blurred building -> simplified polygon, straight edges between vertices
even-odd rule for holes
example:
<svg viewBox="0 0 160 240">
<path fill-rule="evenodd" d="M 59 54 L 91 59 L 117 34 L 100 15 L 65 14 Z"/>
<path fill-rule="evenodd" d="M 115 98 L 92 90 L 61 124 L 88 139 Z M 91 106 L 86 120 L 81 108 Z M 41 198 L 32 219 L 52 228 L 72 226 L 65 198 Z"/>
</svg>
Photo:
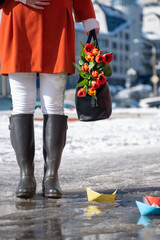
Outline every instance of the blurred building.
<svg viewBox="0 0 160 240">
<path fill-rule="evenodd" d="M 130 50 L 127 55 L 128 55 L 128 68 L 134 69 L 139 77 L 143 74 L 144 70 L 142 65 L 141 64 L 141 46 L 140 41 L 138 44 L 137 42 L 135 43 L 134 39 L 141 39 L 142 35 L 142 18 L 143 20 L 142 13 L 142 7 L 139 3 L 138 0 L 112 0 L 112 6 L 116 9 L 123 13 L 131 22 L 131 24 L 128 30 L 129 30 L 130 34 L 130 39 L 129 37 L 128 41 L 130 45 Z"/>
<path fill-rule="evenodd" d="M 152 75 L 153 71 L 154 63 L 156 66 L 155 65 L 157 72 L 158 76 L 160 73 L 160 66 L 159 68 L 160 62 L 160 6 L 159 4 L 149 5 L 144 6 L 143 11 L 143 25 L 142 27 L 144 43 L 143 45 L 144 51 L 143 65 L 144 63 L 146 66 L 146 72 L 148 75 Z M 152 54 L 153 48 L 155 49 L 155 64 L 153 61 L 152 56 L 151 58 L 149 57 L 153 55 Z M 147 59 L 148 59 L 150 58 L 150 63 L 149 60 L 147 63 Z"/>
<path fill-rule="evenodd" d="M 144 5 L 155 4 L 156 4 L 160 1 L 156 0 L 139 0 L 140 3 Z"/>
<path fill-rule="evenodd" d="M 157 4 L 158 2 L 158 0 L 139 0 L 139 3 L 143 5 L 153 4 Z M 99 3 L 102 3 L 106 5 L 111 6 L 112 4 L 112 0 L 98 0 Z M 123 1 L 126 2 L 125 0 Z"/>
<path fill-rule="evenodd" d="M 142 29 L 144 33 L 148 32 L 154 34 L 160 35 L 160 5 L 156 4 L 158 5 L 148 5 L 143 8 L 143 27 Z"/>
</svg>

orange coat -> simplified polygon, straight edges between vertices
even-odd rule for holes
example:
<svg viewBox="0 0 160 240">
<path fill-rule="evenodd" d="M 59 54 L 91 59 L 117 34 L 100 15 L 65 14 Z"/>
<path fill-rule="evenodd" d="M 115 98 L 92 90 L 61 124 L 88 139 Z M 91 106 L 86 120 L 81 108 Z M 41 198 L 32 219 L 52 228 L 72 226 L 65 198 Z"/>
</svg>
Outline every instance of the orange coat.
<svg viewBox="0 0 160 240">
<path fill-rule="evenodd" d="M 0 8 L 3 8 L 0 30 L 0 54 L 1 70 L 0 74 L 6 74 L 16 72 L 34 72 L 53 73 L 66 72 L 70 74 L 74 74 L 74 68 L 73 63 L 75 60 L 75 39 L 74 22 L 72 12 L 73 10 L 76 22 L 80 22 L 89 18 L 95 18 L 95 14 L 91 0 L 52 0 L 50 6 L 46 6 L 44 10 L 36 10 L 21 3 L 10 0 L 5 0 L 4 4 L 0 4 Z"/>
</svg>

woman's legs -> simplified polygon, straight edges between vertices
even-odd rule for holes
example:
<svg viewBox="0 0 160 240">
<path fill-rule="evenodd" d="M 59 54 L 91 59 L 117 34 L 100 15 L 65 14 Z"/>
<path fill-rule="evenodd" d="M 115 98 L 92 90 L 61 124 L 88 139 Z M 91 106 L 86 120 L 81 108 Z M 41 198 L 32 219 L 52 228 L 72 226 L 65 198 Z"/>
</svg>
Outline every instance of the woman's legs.
<svg viewBox="0 0 160 240">
<path fill-rule="evenodd" d="M 14 73 L 9 75 L 13 105 L 13 114 L 11 117 L 11 122 L 10 126 L 11 132 L 11 141 L 15 151 L 18 163 L 20 167 L 20 176 L 21 176 L 19 184 L 17 188 L 17 197 L 30 197 L 34 195 L 35 191 L 34 168 L 33 160 L 34 156 L 34 142 L 33 119 L 33 115 L 35 107 L 36 97 L 36 73 Z M 66 73 L 54 74 L 44 74 L 40 73 L 40 94 L 42 107 L 42 111 L 44 115 L 43 140 L 43 152 L 45 161 L 43 185 L 43 195 L 49 197 L 61 197 L 61 191 L 58 180 L 58 169 L 60 164 L 61 156 L 66 140 L 67 116 L 64 116 L 64 111 L 63 107 L 64 103 L 64 94 L 66 83 L 67 75 Z"/>
<path fill-rule="evenodd" d="M 66 140 L 67 120 L 67 116 L 64 116 L 64 94 L 66 83 L 67 73 L 61 73 L 59 74 L 40 74 L 40 90 L 41 96 L 42 110 L 44 114 L 43 133 L 43 153 L 45 162 L 44 167 L 43 191 L 43 195 L 47 197 L 56 198 L 60 198 L 62 194 L 58 179 L 58 169 L 60 165 L 61 157 L 63 149 L 65 145 Z"/>
<path fill-rule="evenodd" d="M 11 73 L 13 74 L 9 74 L 9 79 L 10 83 L 13 106 L 13 108 L 12 115 L 17 114 L 33 114 L 35 109 L 36 97 L 36 73 Z M 64 113 L 64 93 L 66 85 L 67 73 L 49 74 L 40 73 L 40 96 L 43 114 L 56 114 L 63 115 Z"/>
<path fill-rule="evenodd" d="M 20 168 L 20 180 L 16 192 L 17 197 L 24 198 L 28 198 L 32 197 L 35 193 L 36 188 L 36 184 L 34 176 L 34 132 L 33 115 L 35 106 L 36 96 L 36 89 L 35 85 L 36 75 L 28 73 L 12 73 L 14 74 L 9 74 L 9 78 L 11 90 L 13 106 L 13 113 L 10 119 L 10 132 L 11 142 L 15 152 L 18 164 Z"/>
</svg>

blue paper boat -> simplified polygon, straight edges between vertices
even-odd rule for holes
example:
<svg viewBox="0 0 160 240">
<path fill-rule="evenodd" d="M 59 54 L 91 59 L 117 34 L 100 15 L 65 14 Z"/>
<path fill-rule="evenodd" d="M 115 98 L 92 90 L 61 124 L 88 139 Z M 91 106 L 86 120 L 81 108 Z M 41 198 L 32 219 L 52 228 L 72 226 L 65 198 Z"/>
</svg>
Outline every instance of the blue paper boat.
<svg viewBox="0 0 160 240">
<path fill-rule="evenodd" d="M 160 215 L 160 208 L 156 208 L 150 205 L 146 204 L 142 202 L 136 201 L 136 204 L 138 208 L 141 215 Z"/>
</svg>

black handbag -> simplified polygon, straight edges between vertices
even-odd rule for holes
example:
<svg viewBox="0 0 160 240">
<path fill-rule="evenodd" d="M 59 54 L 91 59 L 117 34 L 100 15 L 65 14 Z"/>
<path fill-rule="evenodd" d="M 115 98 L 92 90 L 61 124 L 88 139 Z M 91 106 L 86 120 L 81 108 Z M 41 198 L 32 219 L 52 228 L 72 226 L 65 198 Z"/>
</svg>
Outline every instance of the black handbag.
<svg viewBox="0 0 160 240">
<path fill-rule="evenodd" d="M 4 0 L 0 0 L 0 5 L 4 3 L 6 1 Z"/>
<path fill-rule="evenodd" d="M 105 84 L 101 85 L 99 89 L 97 89 L 97 100 L 95 99 L 91 96 L 87 94 L 85 97 L 79 97 L 78 98 L 77 93 L 80 88 L 76 88 L 75 101 L 77 114 L 80 121 L 94 121 L 99 120 L 106 119 L 110 117 L 112 112 L 112 103 L 110 91 L 108 83 L 106 82 Z M 96 42 L 96 43 L 98 47 L 98 41 L 96 35 L 95 30 L 91 30 L 93 31 L 90 31 L 87 41 L 87 43 L 90 43 L 92 38 L 97 41 Z M 80 75 L 78 82 L 78 83 L 82 81 L 83 79 Z"/>
</svg>

